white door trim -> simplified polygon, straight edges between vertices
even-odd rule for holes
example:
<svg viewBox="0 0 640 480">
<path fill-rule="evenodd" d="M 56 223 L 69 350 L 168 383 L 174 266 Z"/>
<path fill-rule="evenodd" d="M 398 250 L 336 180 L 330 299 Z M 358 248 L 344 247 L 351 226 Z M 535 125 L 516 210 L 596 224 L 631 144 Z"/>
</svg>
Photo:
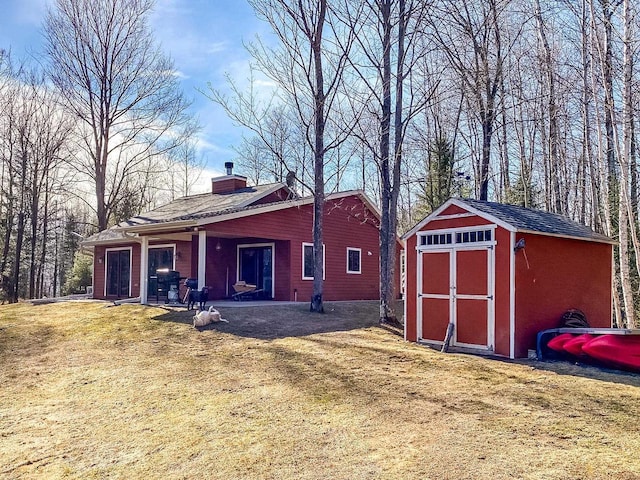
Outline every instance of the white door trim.
<svg viewBox="0 0 640 480">
<path fill-rule="evenodd" d="M 487 225 L 486 229 L 492 229 L 492 241 L 484 242 L 434 246 L 422 246 L 418 239 L 417 252 L 416 284 L 417 288 L 416 311 L 416 333 L 417 341 L 426 341 L 422 336 L 422 321 L 423 315 L 422 298 L 449 299 L 449 323 L 454 323 L 456 326 L 452 340 L 453 345 L 468 348 L 495 351 L 495 250 L 497 242 L 495 240 L 495 225 Z M 487 250 L 487 295 L 458 295 L 456 291 L 457 285 L 457 251 L 482 251 Z M 485 300 L 487 304 L 487 324 L 486 329 L 487 345 L 466 344 L 457 341 L 457 298 L 475 300 Z M 449 274 L 449 294 L 423 294 L 423 272 L 424 254 L 449 252 L 450 269 Z M 439 233 L 450 233 L 455 237 L 455 232 L 477 230 L 485 225 L 472 227 L 435 231 Z M 430 343 L 441 344 L 444 342 L 436 339 L 426 339 Z M 421 234 L 432 234 L 434 231 L 425 231 Z"/>
<path fill-rule="evenodd" d="M 133 255 L 132 253 L 133 247 L 129 246 L 130 247 L 125 247 L 105 248 L 105 271 L 104 278 L 105 276 L 104 287 L 104 297 L 107 297 L 107 286 L 108 264 L 108 254 L 109 252 L 129 250 L 129 283 L 128 298 L 132 297 L 131 296 L 132 286 L 132 267 Z"/>
<path fill-rule="evenodd" d="M 275 289 L 276 285 L 275 270 L 275 263 L 276 259 L 275 250 L 275 242 L 263 242 L 265 243 L 242 244 L 237 245 L 236 275 L 236 280 L 240 279 L 240 250 L 244 248 L 265 247 L 271 247 L 271 252 L 272 257 L 271 262 L 271 269 L 272 287 L 271 298 L 275 298 Z"/>
<path fill-rule="evenodd" d="M 452 291 L 454 292 L 453 299 L 453 310 L 451 313 L 452 322 L 455 326 L 452 342 L 453 346 L 459 346 L 467 348 L 482 349 L 493 351 L 495 350 L 495 287 L 494 283 L 495 275 L 495 246 L 488 245 L 474 247 L 454 248 L 453 262 L 453 272 Z M 457 294 L 457 251 L 483 251 L 487 250 L 487 294 L 473 295 Z M 487 301 L 487 323 L 486 327 L 487 341 L 487 345 L 480 345 L 463 343 L 457 341 L 457 299 L 462 299 L 483 301 Z"/>
</svg>

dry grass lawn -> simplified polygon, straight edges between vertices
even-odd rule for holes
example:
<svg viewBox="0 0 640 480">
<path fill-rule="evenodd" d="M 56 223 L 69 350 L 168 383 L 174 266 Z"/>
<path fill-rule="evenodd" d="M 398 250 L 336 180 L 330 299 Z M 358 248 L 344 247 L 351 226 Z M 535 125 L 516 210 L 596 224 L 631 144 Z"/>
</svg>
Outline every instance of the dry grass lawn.
<svg viewBox="0 0 640 480">
<path fill-rule="evenodd" d="M 231 322 L 196 331 L 188 323 L 189 313 L 135 305 L 110 306 L 96 302 L 69 303 L 37 306 L 26 304 L 0 307 L 0 478 L 89 478 L 350 479 L 640 479 L 640 376 L 565 364 L 529 362 L 514 363 L 456 354 L 443 354 L 403 341 L 400 337 L 376 326 L 375 304 L 335 304 L 324 317 L 306 313 L 306 305 L 227 309 L 223 314 Z M 286 336 L 288 320 L 308 327 Z"/>
</svg>

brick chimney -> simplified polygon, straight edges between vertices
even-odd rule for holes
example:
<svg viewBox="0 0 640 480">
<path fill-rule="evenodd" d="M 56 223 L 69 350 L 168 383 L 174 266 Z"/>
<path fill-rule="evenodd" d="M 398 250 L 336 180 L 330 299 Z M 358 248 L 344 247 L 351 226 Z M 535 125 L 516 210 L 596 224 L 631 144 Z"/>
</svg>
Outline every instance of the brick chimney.
<svg viewBox="0 0 640 480">
<path fill-rule="evenodd" d="M 216 177 L 211 179 L 212 183 L 212 194 L 221 194 L 234 192 L 234 191 L 246 188 L 247 177 L 232 174 L 233 166 L 234 166 L 233 162 L 225 162 L 226 176 Z"/>
</svg>

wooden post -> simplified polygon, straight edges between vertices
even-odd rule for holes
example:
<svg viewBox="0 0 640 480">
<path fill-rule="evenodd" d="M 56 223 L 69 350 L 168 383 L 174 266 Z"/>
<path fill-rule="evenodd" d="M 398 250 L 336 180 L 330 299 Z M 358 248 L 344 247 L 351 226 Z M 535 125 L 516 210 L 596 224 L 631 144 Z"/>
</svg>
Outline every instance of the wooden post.
<svg viewBox="0 0 640 480">
<path fill-rule="evenodd" d="M 453 323 L 449 323 L 447 329 L 447 330 L 444 341 L 441 351 L 442 353 L 446 353 L 448 350 L 449 346 L 453 333 L 455 327 Z"/>
</svg>

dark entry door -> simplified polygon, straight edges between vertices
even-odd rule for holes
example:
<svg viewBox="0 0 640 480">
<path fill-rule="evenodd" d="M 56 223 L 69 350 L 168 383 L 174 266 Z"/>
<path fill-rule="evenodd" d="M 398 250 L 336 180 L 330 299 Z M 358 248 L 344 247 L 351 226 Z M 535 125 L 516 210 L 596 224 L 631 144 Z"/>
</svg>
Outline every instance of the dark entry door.
<svg viewBox="0 0 640 480">
<path fill-rule="evenodd" d="M 119 250 L 107 251 L 106 256 L 107 268 L 106 295 L 111 297 L 124 298 L 130 297 L 130 262 L 131 250 Z"/>
<path fill-rule="evenodd" d="M 157 296 L 157 277 L 156 273 L 158 269 L 164 269 L 173 270 L 174 266 L 174 251 L 173 247 L 162 247 L 156 248 L 150 247 L 148 251 L 148 296 Z"/>
<path fill-rule="evenodd" d="M 239 280 L 242 280 L 249 284 L 255 284 L 257 288 L 262 290 L 265 298 L 273 298 L 273 250 L 272 246 L 253 246 L 251 247 L 241 247 L 239 251 Z"/>
</svg>

